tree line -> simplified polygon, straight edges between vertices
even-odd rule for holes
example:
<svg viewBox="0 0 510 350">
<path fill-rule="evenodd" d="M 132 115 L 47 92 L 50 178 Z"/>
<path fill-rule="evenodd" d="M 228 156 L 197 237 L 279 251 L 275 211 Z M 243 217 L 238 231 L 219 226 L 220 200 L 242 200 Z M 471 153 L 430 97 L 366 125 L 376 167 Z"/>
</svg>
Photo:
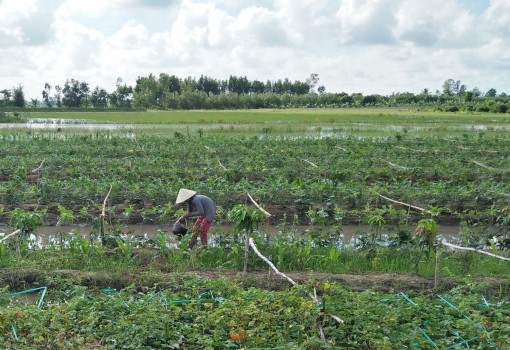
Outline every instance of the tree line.
<svg viewBox="0 0 510 350">
<path fill-rule="evenodd" d="M 272 108 L 334 108 L 420 106 L 429 106 L 439 110 L 455 112 L 460 110 L 471 111 L 506 113 L 510 105 L 510 97 L 505 93 L 498 94 L 493 87 L 484 93 L 476 88 L 470 90 L 458 80 L 447 79 L 442 86 L 441 90 L 437 90 L 433 93 L 426 89 L 417 94 L 406 92 L 399 92 L 389 95 L 353 93 L 328 93 L 323 85 L 319 86 L 319 76 L 315 72 L 303 81 L 291 81 L 287 78 L 271 81 L 250 80 L 244 76 L 231 76 L 224 81 L 201 75 L 198 79 L 190 77 L 182 78 L 161 72 L 158 77 L 152 74 L 137 77 L 134 87 L 123 83 L 121 78 L 117 78 L 115 90 L 110 92 L 97 86 L 91 90 L 89 83 L 73 79 L 67 79 L 63 85 L 52 85 L 46 82 L 41 93 L 42 98 L 25 101 L 23 85 L 8 89 L 0 90 L 0 108 L 10 108 L 103 109 L 123 110 L 138 109 L 184 110 L 199 109 L 249 109 Z"/>
</svg>

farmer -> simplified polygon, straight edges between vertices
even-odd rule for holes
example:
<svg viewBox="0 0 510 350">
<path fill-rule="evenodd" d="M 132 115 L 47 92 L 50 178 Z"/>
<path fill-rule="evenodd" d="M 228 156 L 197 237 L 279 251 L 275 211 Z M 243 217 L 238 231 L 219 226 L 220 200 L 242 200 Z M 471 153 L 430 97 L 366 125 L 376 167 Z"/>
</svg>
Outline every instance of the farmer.
<svg viewBox="0 0 510 350">
<path fill-rule="evenodd" d="M 198 235 L 200 235 L 202 245 L 207 245 L 208 241 L 207 235 L 213 219 L 216 213 L 216 206 L 213 200 L 206 196 L 197 194 L 195 191 L 181 188 L 176 199 L 176 204 L 187 203 L 188 207 L 188 211 L 181 216 L 175 223 L 179 223 L 189 217 L 197 217 L 196 221 L 192 229 L 193 233 L 188 246 L 191 249 L 196 244 Z"/>
</svg>

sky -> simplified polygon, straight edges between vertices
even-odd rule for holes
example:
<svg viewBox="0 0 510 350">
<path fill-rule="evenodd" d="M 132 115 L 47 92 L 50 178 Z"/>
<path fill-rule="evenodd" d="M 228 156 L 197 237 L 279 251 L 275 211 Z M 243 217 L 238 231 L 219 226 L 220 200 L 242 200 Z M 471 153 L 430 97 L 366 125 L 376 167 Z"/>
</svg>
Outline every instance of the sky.
<svg viewBox="0 0 510 350">
<path fill-rule="evenodd" d="M 510 93 L 510 0 L 86 0 L 0 0 L 0 90 L 22 86 L 27 100 L 41 98 L 45 83 L 62 86 L 69 79 L 87 82 L 91 90 L 98 86 L 112 93 L 119 77 L 125 84 L 134 86 L 138 77 L 164 73 L 182 78 L 203 76 L 226 81 L 231 75 L 246 77 L 250 80 L 273 81 L 287 78 L 292 81 L 305 81 L 312 74 L 319 74 L 318 86 L 324 86 L 326 92 L 338 92 L 389 95 L 400 92 L 421 93 L 425 88 L 434 94 L 449 79 L 459 80 L 469 90 L 476 88 L 483 92 L 493 88 L 499 93 Z"/>
</svg>

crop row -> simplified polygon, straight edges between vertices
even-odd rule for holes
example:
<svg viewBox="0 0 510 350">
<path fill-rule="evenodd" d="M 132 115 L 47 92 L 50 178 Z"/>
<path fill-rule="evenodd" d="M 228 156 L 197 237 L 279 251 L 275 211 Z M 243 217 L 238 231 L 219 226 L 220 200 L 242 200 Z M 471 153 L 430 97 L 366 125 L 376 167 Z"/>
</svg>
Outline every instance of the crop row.
<svg viewBox="0 0 510 350">
<path fill-rule="evenodd" d="M 180 187 L 188 187 L 209 195 L 223 208 L 228 209 L 237 203 L 246 201 L 247 191 L 279 218 L 285 213 L 305 218 L 310 208 L 332 211 L 336 206 L 345 210 L 356 210 L 394 204 L 382 199 L 378 194 L 423 208 L 436 207 L 443 213 L 462 218 L 466 216 L 473 220 L 495 220 L 507 211 L 510 188 L 510 159 L 506 151 L 510 145 L 510 140 L 501 132 L 467 133 L 460 137 L 414 136 L 398 133 L 384 137 L 362 137 L 349 136 L 337 138 L 230 137 L 226 135 L 185 136 L 176 132 L 175 137 L 133 134 L 128 137 L 121 133 L 104 132 L 77 134 L 4 132 L 0 133 L 0 201 L 5 207 L 30 206 L 54 208 L 57 203 L 77 210 L 91 203 L 101 203 L 112 186 L 109 205 L 122 207 L 132 206 L 136 211 L 172 203 Z"/>
</svg>

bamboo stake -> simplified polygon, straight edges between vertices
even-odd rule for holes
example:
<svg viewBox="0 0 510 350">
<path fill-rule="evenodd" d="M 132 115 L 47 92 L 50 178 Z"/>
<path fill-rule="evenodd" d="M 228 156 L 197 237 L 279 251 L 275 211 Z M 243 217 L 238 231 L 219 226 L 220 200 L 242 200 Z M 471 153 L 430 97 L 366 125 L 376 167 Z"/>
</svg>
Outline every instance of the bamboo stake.
<svg viewBox="0 0 510 350">
<path fill-rule="evenodd" d="M 248 260 L 249 248 L 251 237 L 248 236 L 250 235 L 247 235 L 245 245 L 244 263 L 243 270 L 243 276 L 246 276 L 247 272 Z"/>
<path fill-rule="evenodd" d="M 395 164 L 387 160 L 382 159 L 384 160 L 382 161 L 384 161 L 389 164 L 389 165 L 400 169 L 406 170 L 409 168 Z"/>
<path fill-rule="evenodd" d="M 106 215 L 105 213 L 106 207 L 106 203 L 109 196 L 111 192 L 113 184 L 112 186 L 111 184 L 110 189 L 105 198 L 103 202 L 102 211 L 101 217 L 102 215 L 103 219 Z"/>
<path fill-rule="evenodd" d="M 501 193 L 493 190 L 490 190 L 490 192 L 495 194 L 500 195 L 507 197 L 510 197 L 510 194 L 505 193 Z"/>
<path fill-rule="evenodd" d="M 427 150 L 423 150 L 411 148 L 401 146 L 397 146 L 395 147 L 403 150 L 408 150 L 419 153 L 423 153 L 427 152 Z"/>
<path fill-rule="evenodd" d="M 319 336 L 322 342 L 326 342 L 326 337 L 323 328 L 323 317 L 322 312 L 316 320 L 316 325 Z M 317 300 L 317 295 L 315 287 L 314 290 L 314 296 Z"/>
<path fill-rule="evenodd" d="M 278 270 L 271 261 L 261 254 L 251 237 L 249 237 L 248 241 L 251 248 L 253 249 L 257 256 L 267 263 L 274 272 L 278 275 L 286 279 L 290 283 L 294 286 L 298 285 L 296 282 L 286 275 Z M 310 293 L 307 293 L 310 298 L 318 305 L 322 304 L 318 299 L 315 288 L 314 290 L 314 294 Z M 326 312 L 322 314 L 332 317 L 335 321 L 341 325 L 345 322 L 339 317 Z M 320 331 L 322 329 L 319 329 L 319 333 Z"/>
<path fill-rule="evenodd" d="M 491 167 L 476 161 L 472 160 L 471 161 L 471 162 L 481 167 L 492 170 L 496 170 L 496 168 Z"/>
<path fill-rule="evenodd" d="M 112 186 L 111 184 L 110 189 L 105 198 L 103 202 L 101 217 L 100 224 L 100 234 L 101 236 L 102 244 L 105 244 L 104 223 L 106 215 L 106 206 L 107 200 L 111 192 L 113 184 Z"/>
<path fill-rule="evenodd" d="M 276 274 L 284 278 L 290 283 L 294 286 L 297 286 L 297 283 L 289 277 L 281 272 L 275 267 L 273 263 L 260 253 L 253 241 L 254 240 L 250 237 L 249 236 L 248 241 L 249 244 L 256 254 L 270 266 Z M 314 298 L 314 301 L 319 301 L 311 295 L 310 295 L 313 300 Z"/>
<path fill-rule="evenodd" d="M 21 232 L 21 230 L 19 229 L 9 234 L 1 239 L 0 238 L 0 243 L 4 242 L 4 241 L 13 236 Z"/>
<path fill-rule="evenodd" d="M 44 160 L 43 160 L 40 165 L 36 168 L 32 170 L 31 169 L 31 173 L 35 173 L 39 171 L 42 167 L 44 163 Z"/>
<path fill-rule="evenodd" d="M 310 161 L 306 159 L 302 159 L 303 161 L 309 164 L 314 167 L 318 167 L 319 166 Z"/>
<path fill-rule="evenodd" d="M 452 248 L 461 250 L 472 251 L 483 254 L 493 257 L 498 258 L 502 260 L 510 261 L 510 258 L 503 257 L 498 255 L 487 252 L 473 248 L 466 247 L 462 247 L 454 245 L 450 243 L 444 242 L 446 241 L 441 240 L 440 243 L 445 246 Z"/>
<path fill-rule="evenodd" d="M 406 206 L 410 208 L 412 208 L 428 213 L 432 215 L 438 215 L 426 209 L 419 207 L 406 203 L 398 201 L 392 199 L 382 195 L 376 192 L 377 195 L 385 199 L 394 203 L 400 204 Z"/>
<path fill-rule="evenodd" d="M 440 271 L 440 260 L 441 250 L 441 246 L 437 246 L 436 249 L 436 261 L 435 268 L 434 285 L 434 289 L 437 289 L 439 285 Z"/>
<path fill-rule="evenodd" d="M 257 202 L 253 199 L 249 193 L 247 191 L 247 194 L 250 199 L 254 205 L 266 215 L 266 217 L 271 217 L 272 215 L 268 212 L 259 206 Z"/>
<path fill-rule="evenodd" d="M 227 169 L 228 168 L 224 167 L 219 158 L 217 159 L 220 166 L 224 171 L 227 171 Z"/>
</svg>

